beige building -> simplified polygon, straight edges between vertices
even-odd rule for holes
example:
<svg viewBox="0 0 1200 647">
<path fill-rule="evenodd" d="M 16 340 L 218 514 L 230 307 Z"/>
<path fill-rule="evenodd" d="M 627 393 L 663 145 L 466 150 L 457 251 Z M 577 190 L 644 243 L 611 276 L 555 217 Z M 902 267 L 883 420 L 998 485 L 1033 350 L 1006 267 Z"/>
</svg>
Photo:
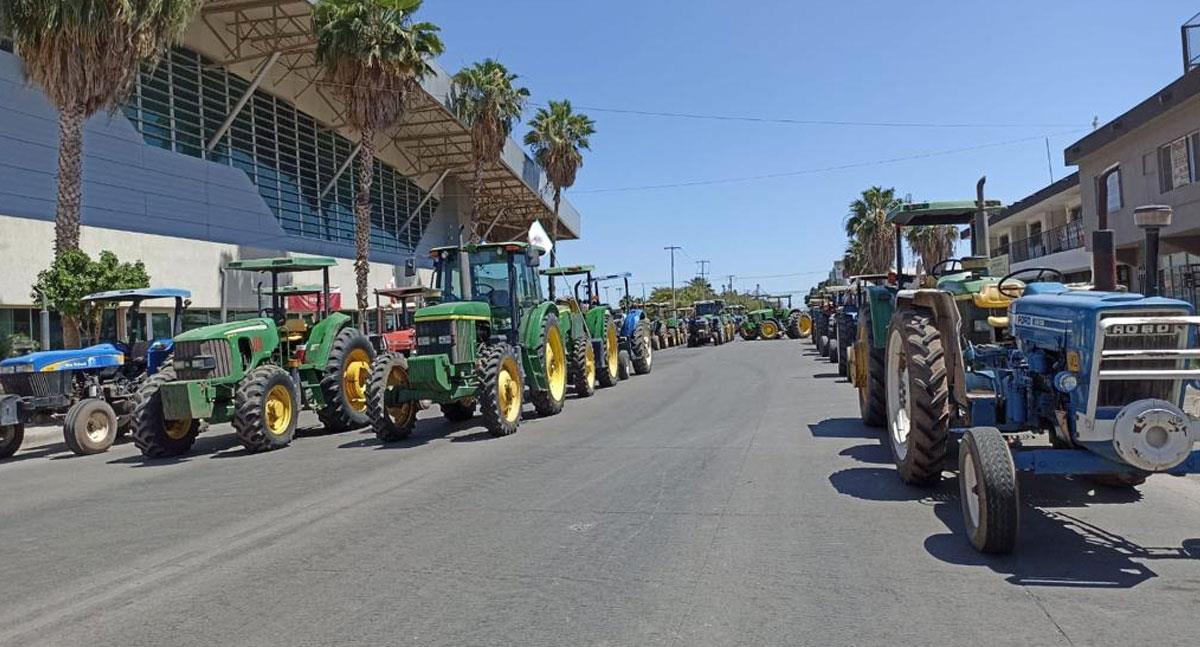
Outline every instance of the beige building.
<svg viewBox="0 0 1200 647">
<path fill-rule="evenodd" d="M 1011 271 L 1034 267 L 1048 267 L 1062 271 L 1070 283 L 1090 280 L 1091 257 L 1085 246 L 1085 224 L 1082 217 L 1082 201 L 1078 173 L 1073 173 L 1008 206 L 989 220 L 990 255 L 999 262 L 995 265 Z"/>
</svg>

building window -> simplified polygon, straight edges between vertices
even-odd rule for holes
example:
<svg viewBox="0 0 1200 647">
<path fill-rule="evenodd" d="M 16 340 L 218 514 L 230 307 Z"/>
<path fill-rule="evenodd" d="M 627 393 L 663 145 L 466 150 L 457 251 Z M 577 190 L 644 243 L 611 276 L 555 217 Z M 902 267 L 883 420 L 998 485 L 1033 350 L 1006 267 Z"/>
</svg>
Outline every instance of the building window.
<svg viewBox="0 0 1200 647">
<path fill-rule="evenodd" d="M 1080 205 L 1069 207 L 1068 212 L 1068 222 L 1074 222 L 1082 220 L 1082 206 Z"/>
<path fill-rule="evenodd" d="M 1109 215 L 1118 211 L 1123 207 L 1121 188 L 1120 166 L 1115 166 L 1103 172 L 1097 181 L 1098 203 L 1103 215 Z"/>
<path fill-rule="evenodd" d="M 195 52 L 176 47 L 155 68 L 144 68 L 124 112 L 148 144 L 242 169 L 258 189 L 261 196 L 288 234 L 352 244 L 354 237 L 354 204 L 357 164 L 352 163 L 333 181 L 356 147 L 354 142 L 327 128 L 286 100 L 257 89 L 210 153 L 204 149 L 250 83 Z M 388 164 L 376 159 L 373 170 L 371 246 L 386 252 L 413 252 L 437 208 L 437 199 L 429 199 L 418 213 L 413 213 L 427 194 Z"/>
<path fill-rule="evenodd" d="M 1196 159 L 1197 151 L 1200 147 L 1200 133 L 1194 133 L 1188 136 L 1182 137 L 1158 148 L 1158 170 L 1161 194 L 1196 181 L 1197 177 Z"/>
</svg>

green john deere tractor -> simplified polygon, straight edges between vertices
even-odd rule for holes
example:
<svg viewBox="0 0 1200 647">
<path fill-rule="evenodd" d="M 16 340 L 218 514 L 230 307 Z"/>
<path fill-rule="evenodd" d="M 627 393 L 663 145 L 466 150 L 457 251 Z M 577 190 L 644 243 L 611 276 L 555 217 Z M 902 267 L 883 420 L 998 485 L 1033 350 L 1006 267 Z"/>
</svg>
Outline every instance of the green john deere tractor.
<svg viewBox="0 0 1200 647">
<path fill-rule="evenodd" d="M 245 449 L 256 452 L 287 446 L 293 439 L 300 409 L 314 409 L 327 430 L 338 432 L 367 425 L 365 388 L 376 352 L 367 337 L 354 326 L 348 314 L 330 312 L 329 268 L 337 264 L 334 259 L 322 257 L 285 257 L 230 262 L 224 270 L 271 274 L 270 305 L 256 318 L 212 325 L 185 332 L 175 338 L 173 362 L 148 379 L 139 390 L 132 423 L 132 440 L 146 457 L 174 456 L 187 452 L 206 423 L 231 422 Z M 289 316 L 286 305 L 289 293 L 278 284 L 281 273 L 322 272 L 323 280 L 317 311 L 309 316 Z"/>
<path fill-rule="evenodd" d="M 593 274 L 596 268 L 589 265 L 551 267 L 541 272 L 548 278 L 552 297 L 555 293 L 555 279 L 560 278 L 569 283 L 570 277 L 582 277 L 573 283 L 569 298 L 557 299 L 561 305 L 580 309 L 586 321 L 586 335 L 591 341 L 595 358 L 597 381 L 601 387 L 613 387 L 621 380 L 618 320 L 609 307 L 601 303 Z M 570 332 L 573 343 L 584 336 L 583 331 L 573 327 Z"/>
<path fill-rule="evenodd" d="M 536 270 L 541 258 L 538 249 L 522 242 L 497 242 L 431 249 L 435 267 L 433 287 L 441 292 L 440 302 L 415 310 L 416 348 L 409 358 L 400 353 L 383 353 L 375 361 L 367 389 L 368 413 L 373 430 L 381 441 L 393 442 L 411 435 L 422 399 L 438 403 L 447 419 L 459 421 L 471 419 L 478 407 L 486 429 L 494 436 L 507 436 L 519 430 L 526 393 L 540 417 L 554 415 L 562 411 L 569 377 L 577 376 L 576 386 L 594 379 L 595 364 L 589 343 L 567 343 L 572 331 L 585 325 L 580 311 L 544 299 Z M 586 389 L 578 395 L 590 395 Z"/>
</svg>

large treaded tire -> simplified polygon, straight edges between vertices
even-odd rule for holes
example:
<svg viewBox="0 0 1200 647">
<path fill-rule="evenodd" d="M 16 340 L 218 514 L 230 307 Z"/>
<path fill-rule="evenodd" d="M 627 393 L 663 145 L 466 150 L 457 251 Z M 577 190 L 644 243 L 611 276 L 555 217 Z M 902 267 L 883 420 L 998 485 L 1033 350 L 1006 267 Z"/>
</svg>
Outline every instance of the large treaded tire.
<svg viewBox="0 0 1200 647">
<path fill-rule="evenodd" d="M 387 392 L 390 387 L 408 383 L 407 359 L 399 353 L 386 352 L 378 355 L 372 366 L 372 375 L 367 387 L 368 413 L 372 429 L 378 439 L 384 443 L 400 441 L 408 437 L 414 429 L 419 405 L 415 400 L 390 409 L 387 405 Z M 393 415 L 400 412 L 399 417 Z"/>
<path fill-rule="evenodd" d="M 24 433 L 24 427 L 20 424 L 16 424 L 0 427 L 0 459 L 8 458 L 15 454 L 19 449 L 23 441 Z"/>
<path fill-rule="evenodd" d="M 494 436 L 507 436 L 517 432 L 521 418 L 519 412 L 515 421 L 507 419 L 501 410 L 501 398 L 498 391 L 500 374 L 503 364 L 510 359 L 513 363 L 519 367 L 517 356 L 506 344 L 501 343 L 486 346 L 481 350 L 478 369 L 480 385 L 478 395 L 479 408 L 486 429 Z M 518 389 L 523 392 L 523 383 Z M 519 368 L 516 376 L 520 379 Z"/>
<path fill-rule="evenodd" d="M 549 389 L 543 391 L 535 390 L 531 383 L 530 388 L 530 398 L 538 415 L 544 417 L 556 415 L 563 410 L 565 402 L 565 386 L 562 396 L 556 399 Z M 549 371 L 547 361 L 547 346 L 549 342 L 549 336 L 551 328 L 559 330 L 560 340 L 563 344 L 563 353 L 566 354 L 566 346 L 565 341 L 561 336 L 561 329 L 558 328 L 558 317 L 550 312 L 543 320 L 537 347 L 537 364 L 542 367 L 549 380 Z M 569 358 L 564 357 L 563 361 L 570 362 Z M 568 378 L 570 373 L 568 364 L 567 368 Z"/>
<path fill-rule="evenodd" d="M 819 356 L 828 358 L 829 344 L 829 338 L 822 333 L 818 342 L 817 348 Z"/>
<path fill-rule="evenodd" d="M 345 327 L 337 334 L 331 347 L 320 383 L 320 387 L 325 404 L 317 413 L 320 420 L 327 431 L 336 433 L 364 427 L 371 423 L 367 414 L 365 392 L 359 396 L 345 393 L 343 378 L 347 362 L 353 352 L 359 350 L 365 352 L 371 363 L 375 360 L 377 353 L 369 338 L 355 327 Z M 364 382 L 369 380 L 369 374 L 364 377 Z M 361 397 L 361 401 L 353 400 L 357 397 Z"/>
<path fill-rule="evenodd" d="M 799 339 L 802 337 L 802 333 L 800 329 L 800 323 L 801 313 L 797 312 L 791 312 L 787 320 L 786 333 L 790 339 Z"/>
<path fill-rule="evenodd" d="M 176 439 L 168 435 L 162 409 L 160 389 L 163 384 L 176 379 L 175 368 L 165 367 L 145 381 L 136 393 L 130 434 L 135 445 L 145 457 L 152 458 L 172 457 L 184 454 L 191 448 L 201 430 L 201 420 L 191 420 L 186 423 L 188 428 Z"/>
<path fill-rule="evenodd" d="M 63 428 L 64 443 L 75 455 L 91 455 L 106 452 L 117 439 L 118 417 L 112 407 L 106 401 L 94 398 L 88 398 L 79 401 L 70 407 L 64 419 Z M 89 424 L 98 413 L 104 420 L 106 432 L 104 436 L 94 440 L 89 432 L 91 428 Z"/>
<path fill-rule="evenodd" d="M 610 338 L 609 332 L 611 328 L 615 332 L 615 326 L 610 313 L 605 312 L 602 329 L 604 333 L 600 346 L 600 355 L 597 359 L 597 374 L 599 386 L 605 388 L 612 387 L 620 383 L 619 372 L 619 349 L 618 358 L 615 362 L 610 362 L 608 354 L 610 345 L 616 337 L 614 333 Z"/>
<path fill-rule="evenodd" d="M 280 367 L 272 365 L 261 365 L 242 378 L 235 393 L 235 409 L 232 424 L 242 445 L 247 451 L 256 453 L 285 447 L 292 442 L 296 431 L 300 402 L 297 386 L 287 371 Z M 268 395 L 278 385 L 286 388 L 291 398 L 290 413 L 286 427 L 279 433 L 271 432 L 267 427 L 268 416 L 266 411 Z"/>
<path fill-rule="evenodd" d="M 926 309 L 912 307 L 898 311 L 890 324 L 887 380 L 893 379 L 892 339 L 898 334 L 906 357 L 908 406 L 907 411 L 909 428 L 906 439 L 901 443 L 893 426 L 892 413 L 893 403 L 889 402 L 889 429 L 883 441 L 891 448 L 901 479 L 910 485 L 929 486 L 939 482 L 948 452 L 950 412 L 949 401 L 948 370 L 941 337 L 930 312 Z"/>
<path fill-rule="evenodd" d="M 649 324 L 644 320 L 637 324 L 631 344 L 631 357 L 635 374 L 640 375 L 648 374 L 652 371 L 654 349 Z"/>
<path fill-rule="evenodd" d="M 868 306 L 860 311 L 860 337 L 866 348 L 866 382 L 858 390 L 858 398 L 861 418 L 864 424 L 870 427 L 881 428 L 887 426 L 886 383 L 885 385 L 886 369 L 885 362 L 886 346 L 876 348 L 870 310 Z"/>
<path fill-rule="evenodd" d="M 959 453 L 959 490 L 965 529 L 972 546 L 983 553 L 1004 554 L 1011 553 L 1016 544 L 1019 532 L 1019 493 L 1012 454 L 1002 434 L 993 427 L 978 427 L 971 429 L 964 435 Z"/>
<path fill-rule="evenodd" d="M 589 376 L 587 367 L 588 355 L 594 353 L 590 339 L 585 334 L 575 338 L 571 345 L 569 362 L 569 378 L 577 398 L 589 397 L 595 393 L 596 386 L 595 379 L 595 361 L 593 356 L 592 362 L 593 368 Z"/>
</svg>

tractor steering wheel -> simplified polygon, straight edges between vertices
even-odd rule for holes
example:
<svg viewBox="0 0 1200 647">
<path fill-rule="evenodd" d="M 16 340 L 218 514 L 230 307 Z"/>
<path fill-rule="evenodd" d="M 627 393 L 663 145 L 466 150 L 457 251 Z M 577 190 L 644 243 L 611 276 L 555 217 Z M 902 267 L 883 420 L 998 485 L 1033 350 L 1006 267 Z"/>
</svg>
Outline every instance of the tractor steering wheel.
<svg viewBox="0 0 1200 647">
<path fill-rule="evenodd" d="M 486 301 L 490 304 L 491 302 L 491 295 L 496 289 L 492 286 L 487 284 L 479 283 L 474 286 L 479 298 Z"/>
<path fill-rule="evenodd" d="M 961 259 L 949 258 L 941 261 L 934 265 L 929 271 L 929 275 L 938 278 L 953 273 L 965 271 Z M 952 269 L 944 269 L 943 266 L 946 266 Z M 956 265 L 956 269 L 952 267 Z"/>
<path fill-rule="evenodd" d="M 1054 275 L 1056 282 L 1061 283 L 1065 281 L 1065 275 L 1057 269 L 1045 267 L 1032 267 L 1014 271 L 1003 277 L 997 285 L 997 289 L 1000 294 L 1010 298 L 1018 298 L 1021 296 L 1020 287 L 1013 281 L 1014 277 L 1027 274 L 1035 274 L 1034 279 L 1023 283 L 1043 282 L 1046 274 Z"/>
</svg>

